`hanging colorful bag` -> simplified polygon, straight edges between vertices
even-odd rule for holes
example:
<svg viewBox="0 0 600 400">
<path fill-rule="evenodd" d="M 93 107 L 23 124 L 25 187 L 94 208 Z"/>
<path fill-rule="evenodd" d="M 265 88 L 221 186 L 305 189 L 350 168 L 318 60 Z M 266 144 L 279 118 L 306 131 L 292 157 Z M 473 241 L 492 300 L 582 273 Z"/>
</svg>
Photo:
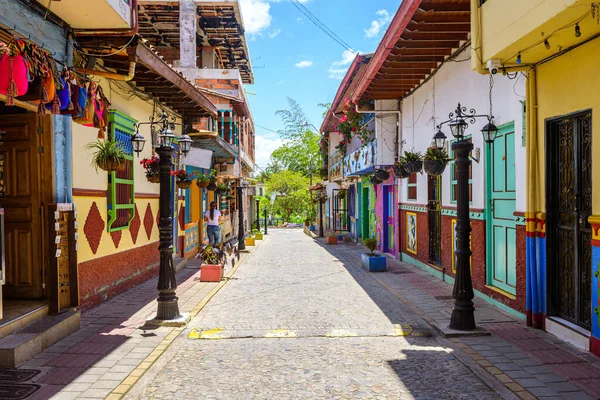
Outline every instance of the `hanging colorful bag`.
<svg viewBox="0 0 600 400">
<path fill-rule="evenodd" d="M 82 115 L 77 117 L 73 117 L 73 121 L 86 126 L 93 126 L 94 112 L 94 106 L 96 94 L 96 86 L 94 82 L 90 82 L 86 91 L 85 96 L 86 100 Z M 79 101 L 81 102 L 82 97 L 80 93 Z"/>
<path fill-rule="evenodd" d="M 63 111 L 68 109 L 72 104 L 70 101 L 71 96 L 70 93 L 70 84 L 62 77 L 60 77 L 59 82 L 60 87 L 56 89 L 54 98 L 51 104 L 47 104 L 46 107 L 51 110 L 52 114 L 59 114 Z"/>
<path fill-rule="evenodd" d="M 18 55 L 10 56 L 6 53 L 0 59 L 0 94 L 6 95 L 6 106 L 13 106 L 15 98 L 26 94 L 28 89 L 28 83 L 27 67 L 22 56 Z"/>
<path fill-rule="evenodd" d="M 99 128 L 98 135 L 98 139 L 103 139 L 109 122 L 109 113 L 110 103 L 104 94 L 102 87 L 98 85 L 96 96 L 96 103 L 94 121 L 94 127 Z"/>
</svg>

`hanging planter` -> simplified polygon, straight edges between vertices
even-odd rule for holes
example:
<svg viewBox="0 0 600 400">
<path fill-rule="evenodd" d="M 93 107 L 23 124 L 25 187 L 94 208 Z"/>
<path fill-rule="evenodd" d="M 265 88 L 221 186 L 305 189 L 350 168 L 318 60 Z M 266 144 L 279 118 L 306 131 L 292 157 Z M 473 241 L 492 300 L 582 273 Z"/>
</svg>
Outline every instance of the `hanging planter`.
<svg viewBox="0 0 600 400">
<path fill-rule="evenodd" d="M 216 183 L 211 182 L 207 187 L 207 190 L 210 191 L 215 191 L 217 190 L 217 186 Z"/>
<path fill-rule="evenodd" d="M 418 152 L 410 152 L 406 151 L 401 159 L 401 163 L 406 171 L 411 174 L 421 172 L 423 165 L 423 156 Z"/>
<path fill-rule="evenodd" d="M 160 176 L 157 174 L 146 174 L 146 176 L 149 182 L 154 183 L 160 183 Z"/>
<path fill-rule="evenodd" d="M 427 151 L 424 157 L 424 169 L 426 173 L 433 176 L 437 176 L 441 175 L 444 171 L 447 164 L 450 160 L 447 153 L 445 149 L 439 149 L 435 147 L 430 147 Z"/>
<path fill-rule="evenodd" d="M 177 187 L 184 190 L 189 188 L 195 175 L 195 173 L 188 173 L 184 170 L 182 169 L 178 171 L 171 171 L 171 176 L 175 176 L 176 178 L 176 183 Z"/>
<path fill-rule="evenodd" d="M 192 181 L 191 180 L 188 180 L 184 181 L 177 181 L 177 187 L 180 189 L 184 189 L 182 190 L 188 189 L 191 185 Z"/>
<path fill-rule="evenodd" d="M 338 199 L 342 199 L 346 198 L 347 192 L 347 190 L 346 189 L 343 189 L 339 190 L 337 195 L 338 197 Z"/>
<path fill-rule="evenodd" d="M 372 185 L 378 185 L 382 183 L 382 181 L 378 179 L 375 175 L 374 175 L 369 178 L 369 179 Z"/>
<path fill-rule="evenodd" d="M 403 165 L 399 164 L 396 164 L 393 168 L 393 172 L 396 178 L 403 179 L 410 177 L 410 173 L 405 170 Z"/>
<path fill-rule="evenodd" d="M 226 194 L 227 192 L 228 194 L 229 189 L 226 184 L 225 184 L 222 183 L 217 186 L 216 191 L 217 195 L 221 196 Z"/>
<path fill-rule="evenodd" d="M 375 169 L 374 176 L 379 180 L 383 182 L 384 181 L 390 178 L 390 174 L 387 170 L 381 169 L 377 169 L 376 171 Z"/>
<path fill-rule="evenodd" d="M 96 167 L 108 172 L 113 172 L 124 168 L 126 164 L 125 159 L 126 154 L 119 142 L 112 140 L 98 140 L 95 142 L 89 143 L 86 148 L 94 151 L 92 163 Z"/>
</svg>

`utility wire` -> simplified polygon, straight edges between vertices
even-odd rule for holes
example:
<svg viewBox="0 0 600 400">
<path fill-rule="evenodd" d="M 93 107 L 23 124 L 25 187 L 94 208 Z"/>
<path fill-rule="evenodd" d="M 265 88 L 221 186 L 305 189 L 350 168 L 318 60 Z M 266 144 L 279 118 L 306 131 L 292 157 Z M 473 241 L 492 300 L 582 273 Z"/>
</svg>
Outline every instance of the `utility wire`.
<svg viewBox="0 0 600 400">
<path fill-rule="evenodd" d="M 296 0 L 290 0 L 291 3 L 304 15 L 316 26 L 331 38 L 343 47 L 354 54 L 358 54 L 359 53 L 355 50 L 336 34 L 323 23 L 313 14 L 301 3 Z"/>
<path fill-rule="evenodd" d="M 275 130 L 270 129 L 263 126 L 259 125 L 255 123 L 254 126 L 255 124 L 255 126 L 268 131 L 279 134 L 279 132 Z"/>
</svg>

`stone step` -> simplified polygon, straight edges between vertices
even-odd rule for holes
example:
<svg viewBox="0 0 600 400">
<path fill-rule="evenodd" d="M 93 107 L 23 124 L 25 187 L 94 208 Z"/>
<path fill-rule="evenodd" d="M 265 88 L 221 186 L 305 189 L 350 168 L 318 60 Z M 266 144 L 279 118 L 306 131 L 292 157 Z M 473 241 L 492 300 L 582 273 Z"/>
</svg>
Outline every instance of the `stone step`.
<svg viewBox="0 0 600 400">
<path fill-rule="evenodd" d="M 0 368 L 16 368 L 59 341 L 77 331 L 80 327 L 80 311 L 76 310 L 71 310 L 57 315 L 48 315 L 28 326 L 0 340 Z"/>
</svg>

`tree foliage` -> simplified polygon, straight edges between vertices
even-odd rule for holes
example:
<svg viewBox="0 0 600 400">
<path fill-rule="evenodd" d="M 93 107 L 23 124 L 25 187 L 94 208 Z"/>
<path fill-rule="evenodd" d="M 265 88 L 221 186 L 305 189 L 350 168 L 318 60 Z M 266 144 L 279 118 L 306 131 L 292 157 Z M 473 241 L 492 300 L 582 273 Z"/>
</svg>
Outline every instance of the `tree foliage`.
<svg viewBox="0 0 600 400">
<path fill-rule="evenodd" d="M 273 173 L 270 177 L 267 183 L 267 188 L 269 195 L 275 194 L 275 199 L 271 209 L 273 213 L 280 215 L 288 222 L 292 216 L 299 216 L 304 217 L 310 212 L 311 206 L 308 188 L 309 183 L 307 178 L 298 172 L 286 170 L 277 173 Z"/>
</svg>

